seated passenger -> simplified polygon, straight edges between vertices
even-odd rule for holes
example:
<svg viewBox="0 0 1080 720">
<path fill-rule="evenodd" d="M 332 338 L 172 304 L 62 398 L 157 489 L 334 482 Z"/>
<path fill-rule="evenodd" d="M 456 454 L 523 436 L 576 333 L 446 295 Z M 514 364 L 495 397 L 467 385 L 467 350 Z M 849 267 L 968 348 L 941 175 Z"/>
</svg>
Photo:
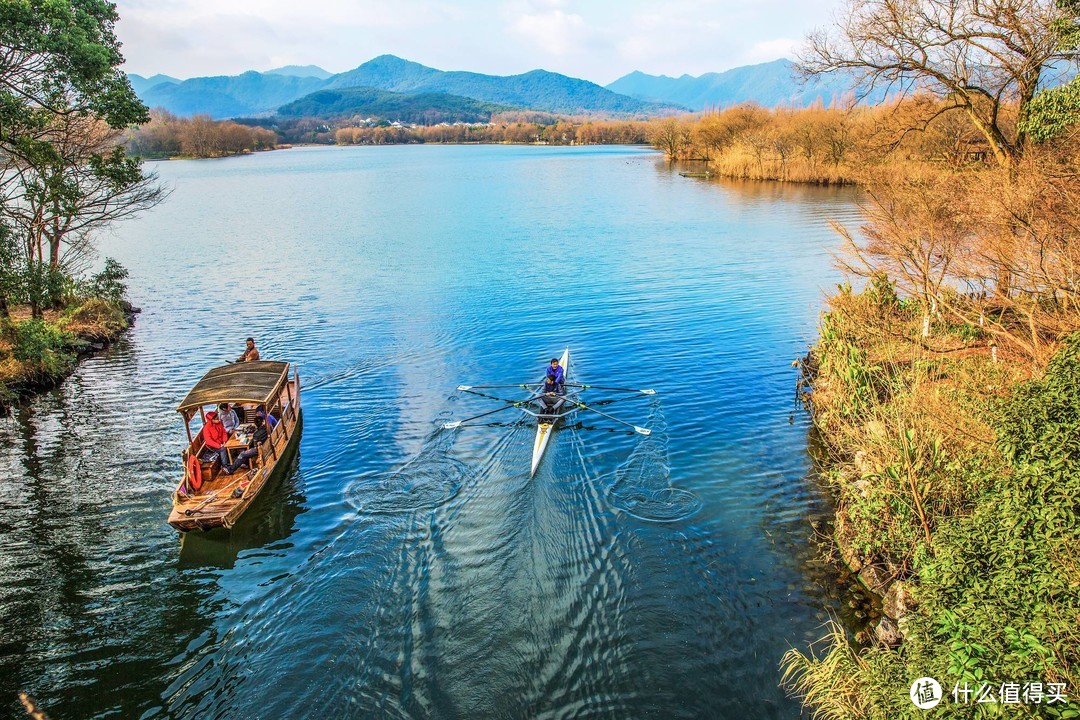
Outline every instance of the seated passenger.
<svg viewBox="0 0 1080 720">
<path fill-rule="evenodd" d="M 231 435 L 234 430 L 239 426 L 239 419 L 236 412 L 231 408 L 229 403 L 225 402 L 218 405 L 218 414 L 227 433 Z"/>
<path fill-rule="evenodd" d="M 278 423 L 278 419 L 272 414 L 267 415 L 265 410 L 261 405 L 256 413 L 256 422 L 265 421 L 268 428 L 268 433 L 273 431 Z"/>
<path fill-rule="evenodd" d="M 263 417 L 258 414 L 256 416 L 256 429 L 248 443 L 247 448 L 238 455 L 236 459 L 222 470 L 224 474 L 229 475 L 236 471 L 239 467 L 258 455 L 260 445 L 268 439 L 268 432 L 266 423 Z"/>
<path fill-rule="evenodd" d="M 541 414 L 553 414 L 561 407 L 565 400 L 565 372 L 557 358 L 551 360 L 545 375 L 542 395 L 539 399 Z"/>
<path fill-rule="evenodd" d="M 223 466 L 228 463 L 228 453 L 224 446 L 228 439 L 228 434 L 215 411 L 208 411 L 205 416 L 206 422 L 199 434 L 201 440 L 205 448 L 200 457 L 203 462 L 211 462 L 217 457 Z"/>
</svg>

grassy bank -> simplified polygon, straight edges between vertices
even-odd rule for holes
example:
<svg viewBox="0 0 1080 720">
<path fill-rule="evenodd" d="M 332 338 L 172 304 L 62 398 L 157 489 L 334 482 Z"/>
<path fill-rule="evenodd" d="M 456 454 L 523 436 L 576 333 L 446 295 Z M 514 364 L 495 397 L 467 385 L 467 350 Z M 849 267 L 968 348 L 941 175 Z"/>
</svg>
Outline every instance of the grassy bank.
<svg viewBox="0 0 1080 720">
<path fill-rule="evenodd" d="M 0 320 L 0 407 L 9 406 L 31 392 L 57 384 L 74 369 L 78 356 L 115 339 L 130 326 L 130 312 L 121 303 L 92 297 L 60 310 L 46 311 L 42 319 L 32 319 L 28 307 L 13 307 L 10 318 Z"/>
<path fill-rule="evenodd" d="M 943 322 L 915 301 L 898 298 L 892 286 L 879 276 L 859 295 L 843 287 L 823 317 L 820 338 L 807 362 L 809 402 L 825 453 L 823 474 L 837 500 L 834 534 L 836 552 L 868 588 L 883 597 L 884 616 L 860 644 L 837 625 L 812 653 L 790 652 L 783 663 L 789 685 L 821 719 L 924 717 L 907 696 L 913 681 L 926 675 L 939 681 L 946 697 L 933 716 L 964 718 L 1012 714 L 1019 717 L 1079 717 L 1077 695 L 1080 690 L 1080 374 L 1080 333 L 1064 336 L 1047 363 L 1021 361 L 996 348 L 978 325 Z M 998 702 L 975 703 L 985 685 Z M 1017 703 L 1005 703 L 1003 693 L 1020 693 Z M 1070 704 L 1052 701 L 1063 688 Z"/>
</svg>

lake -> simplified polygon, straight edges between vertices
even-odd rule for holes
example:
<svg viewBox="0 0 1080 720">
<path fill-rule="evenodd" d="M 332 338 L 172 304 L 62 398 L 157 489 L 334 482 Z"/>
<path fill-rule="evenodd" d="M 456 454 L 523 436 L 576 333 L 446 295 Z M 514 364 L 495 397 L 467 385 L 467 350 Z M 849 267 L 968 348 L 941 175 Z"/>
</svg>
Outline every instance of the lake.
<svg viewBox="0 0 1080 720">
<path fill-rule="evenodd" d="M 795 405 L 795 360 L 813 340 L 825 294 L 841 279 L 830 257 L 840 243 L 828 222 L 859 223 L 852 190 L 708 181 L 682 177 L 650 150 L 625 147 L 395 146 L 295 149 L 222 160 L 148 163 L 174 191 L 165 204 L 101 239 L 99 248 L 131 269 L 129 297 L 144 310 L 126 338 L 86 361 L 61 388 L 38 397 L 0 424 L 0 706 L 14 713 L 19 689 L 34 694 L 51 717 L 232 718 L 798 718 L 799 706 L 778 687 L 780 657 L 822 635 L 821 624 L 842 605 L 813 548 L 811 521 L 829 514 L 828 499 L 811 478 L 807 417 Z M 304 429 L 298 460 L 229 533 L 180 537 L 165 523 L 185 435 L 176 405 L 204 371 L 238 355 L 248 334 L 255 336 L 264 358 L 296 362 L 303 387 Z M 528 477 L 535 422 L 512 410 L 452 431 L 441 426 L 499 405 L 455 390 L 458 385 L 532 382 L 568 346 L 575 382 L 657 390 L 601 407 L 611 415 L 654 431 L 647 437 L 586 411 L 555 435 L 535 477 Z M 586 403 L 618 396 L 588 389 Z"/>
</svg>

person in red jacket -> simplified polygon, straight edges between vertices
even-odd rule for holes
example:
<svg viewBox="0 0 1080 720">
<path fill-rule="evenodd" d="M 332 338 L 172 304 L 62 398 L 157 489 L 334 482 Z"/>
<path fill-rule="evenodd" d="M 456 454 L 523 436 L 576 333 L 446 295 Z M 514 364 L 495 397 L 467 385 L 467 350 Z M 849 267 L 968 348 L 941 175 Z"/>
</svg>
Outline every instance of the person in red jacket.
<svg viewBox="0 0 1080 720">
<path fill-rule="evenodd" d="M 228 453 L 224 446 L 228 439 L 228 433 L 220 420 L 216 411 L 206 412 L 206 423 L 200 433 L 200 437 L 205 447 L 202 458 L 206 462 L 212 461 L 215 457 L 219 458 L 223 466 L 227 466 L 229 462 Z"/>
</svg>

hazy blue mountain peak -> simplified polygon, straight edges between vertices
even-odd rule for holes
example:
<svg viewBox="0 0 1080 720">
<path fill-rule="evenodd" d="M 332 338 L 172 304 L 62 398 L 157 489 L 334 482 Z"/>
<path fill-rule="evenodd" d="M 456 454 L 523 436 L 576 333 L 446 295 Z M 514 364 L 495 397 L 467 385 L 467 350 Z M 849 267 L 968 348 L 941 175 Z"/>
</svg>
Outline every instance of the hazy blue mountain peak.
<svg viewBox="0 0 1080 720">
<path fill-rule="evenodd" d="M 852 95 L 857 83 L 853 73 L 841 73 L 809 79 L 799 77 L 794 62 L 784 57 L 773 61 L 734 68 L 723 72 L 709 72 L 696 77 L 686 74 L 678 78 L 651 75 L 637 71 L 628 74 L 606 86 L 609 90 L 640 99 L 682 105 L 695 111 L 752 102 L 768 107 L 784 105 L 807 106 L 820 100 L 827 105 Z M 862 103 L 871 104 L 884 100 L 884 92 L 879 90 L 862 99 Z"/>
<path fill-rule="evenodd" d="M 331 73 L 316 65 L 288 65 L 262 72 L 263 74 L 299 77 L 311 77 L 323 80 L 331 77 Z"/>
</svg>

